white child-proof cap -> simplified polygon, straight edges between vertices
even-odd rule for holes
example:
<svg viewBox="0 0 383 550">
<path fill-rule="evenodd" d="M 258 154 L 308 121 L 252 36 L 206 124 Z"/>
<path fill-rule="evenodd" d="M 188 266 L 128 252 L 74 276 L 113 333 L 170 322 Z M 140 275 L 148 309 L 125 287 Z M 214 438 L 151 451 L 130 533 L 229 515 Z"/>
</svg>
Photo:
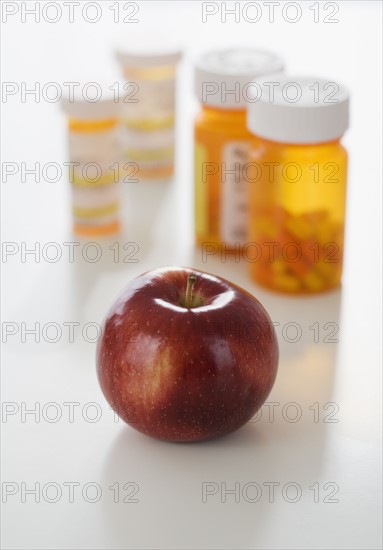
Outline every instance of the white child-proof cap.
<svg viewBox="0 0 383 550">
<path fill-rule="evenodd" d="M 339 139 L 347 129 L 349 124 L 349 91 L 342 85 L 329 79 L 309 77 L 302 77 L 280 76 L 279 78 L 259 79 L 255 81 L 251 93 L 252 99 L 248 104 L 247 126 L 252 133 L 267 140 L 286 143 L 298 144 L 321 143 Z"/>
<path fill-rule="evenodd" d="M 270 52 L 259 50 L 243 48 L 206 52 L 196 61 L 194 79 L 195 94 L 200 102 L 207 105 L 224 109 L 243 109 L 247 107 L 249 91 L 253 80 L 268 74 L 277 73 L 284 70 L 284 63 L 280 57 Z"/>
<path fill-rule="evenodd" d="M 61 108 L 68 117 L 80 120 L 101 120 L 119 117 L 123 101 L 127 94 L 126 83 L 116 79 L 115 81 L 103 82 L 93 80 L 77 82 L 74 81 L 67 85 L 61 98 Z"/>
<path fill-rule="evenodd" d="M 135 68 L 144 68 L 176 65 L 182 57 L 182 49 L 180 44 L 169 35 L 165 35 L 155 32 L 134 33 L 130 33 L 118 39 L 115 48 L 116 59 L 124 66 Z"/>
</svg>

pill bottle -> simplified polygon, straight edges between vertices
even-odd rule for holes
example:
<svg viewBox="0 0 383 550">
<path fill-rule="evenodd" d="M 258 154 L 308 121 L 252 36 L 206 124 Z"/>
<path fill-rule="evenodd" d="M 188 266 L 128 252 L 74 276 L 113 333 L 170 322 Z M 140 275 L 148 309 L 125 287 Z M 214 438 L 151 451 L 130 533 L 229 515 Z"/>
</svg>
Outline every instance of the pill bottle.
<svg viewBox="0 0 383 550">
<path fill-rule="evenodd" d="M 250 49 L 229 49 L 205 53 L 196 61 L 194 78 L 195 94 L 201 105 L 195 124 L 195 166 L 194 170 L 195 188 L 195 224 L 196 242 L 200 245 L 207 243 L 231 249 L 246 243 L 247 235 L 248 199 L 248 187 L 244 170 L 253 137 L 246 126 L 246 106 L 252 99 L 250 92 L 253 85 L 252 81 L 255 77 L 283 71 L 283 61 L 277 56 L 268 52 Z"/>
<path fill-rule="evenodd" d="M 87 236 L 101 236 L 116 233 L 120 230 L 119 211 L 120 202 L 119 193 L 119 182 L 122 178 L 123 163 L 120 162 L 120 111 L 124 94 L 121 86 L 117 89 L 114 83 L 101 85 L 97 82 L 78 83 L 68 95 L 62 97 L 61 104 L 62 109 L 67 116 L 69 158 L 68 175 L 72 190 L 73 231 L 78 235 Z"/>
<path fill-rule="evenodd" d="M 126 89 L 127 95 L 124 102 L 122 116 L 122 135 L 123 157 L 128 163 L 136 163 L 138 170 L 136 176 L 140 180 L 166 180 L 171 178 L 174 172 L 176 95 L 176 84 L 177 66 L 182 56 L 182 49 L 155 35 L 148 37 L 141 35 L 129 35 L 125 41 L 120 41 L 116 49 L 116 57 L 122 67 L 122 74 L 128 85 Z"/>
<path fill-rule="evenodd" d="M 250 199 L 248 260 L 252 277 L 260 284 L 273 290 L 299 294 L 320 292 L 340 285 L 342 272 L 347 168 L 347 153 L 340 141 L 349 124 L 349 94 L 346 88 L 337 82 L 320 78 L 283 76 L 272 84 L 258 81 L 257 102 L 249 103 L 248 114 L 248 128 L 254 136 L 254 143 L 248 167 Z"/>
</svg>

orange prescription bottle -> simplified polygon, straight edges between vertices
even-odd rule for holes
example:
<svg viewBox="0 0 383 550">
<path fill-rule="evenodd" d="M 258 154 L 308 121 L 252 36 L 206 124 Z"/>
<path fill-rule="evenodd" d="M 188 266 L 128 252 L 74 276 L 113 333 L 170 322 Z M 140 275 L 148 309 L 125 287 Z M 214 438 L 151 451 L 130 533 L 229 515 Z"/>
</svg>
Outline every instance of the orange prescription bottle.
<svg viewBox="0 0 383 550">
<path fill-rule="evenodd" d="M 273 290 L 299 294 L 320 292 L 340 285 L 342 272 L 346 190 L 347 153 L 340 141 L 349 124 L 349 95 L 347 89 L 336 82 L 320 78 L 283 76 L 271 82 L 258 80 L 252 91 L 255 102 L 249 103 L 248 116 L 248 127 L 254 136 L 254 144 L 247 172 L 249 176 L 250 200 L 248 260 L 252 277 L 260 284 Z"/>
<path fill-rule="evenodd" d="M 123 155 L 125 160 L 136 165 L 138 170 L 136 175 L 139 180 L 165 180 L 172 177 L 174 170 L 175 115 L 176 109 L 176 82 L 177 66 L 182 56 L 182 52 L 177 45 L 169 45 L 169 39 L 154 36 L 130 35 L 116 48 L 116 56 L 122 67 L 123 76 L 127 82 L 126 89 L 127 95 L 123 105 L 122 120 L 122 133 Z"/>
<path fill-rule="evenodd" d="M 120 162 L 119 114 L 122 102 L 122 97 L 114 86 L 102 85 L 96 82 L 81 83 L 73 89 L 72 94 L 62 98 L 61 105 L 63 110 L 68 117 L 68 144 L 70 161 L 69 177 L 72 189 L 72 209 L 74 228 L 76 234 L 84 236 L 99 236 L 113 234 L 120 230 L 119 215 L 119 181 L 122 176 L 120 172 L 124 164 Z"/>
<path fill-rule="evenodd" d="M 253 78 L 281 71 L 283 67 L 283 61 L 272 53 L 250 49 L 231 49 L 210 52 L 200 56 L 195 65 L 195 93 L 202 106 L 195 123 L 195 226 L 196 240 L 197 244 L 210 243 L 232 249 L 247 241 L 248 186 L 243 175 L 243 167 L 247 160 L 252 140 L 252 136 L 246 125 L 246 105 L 251 98 L 250 93 Z"/>
</svg>

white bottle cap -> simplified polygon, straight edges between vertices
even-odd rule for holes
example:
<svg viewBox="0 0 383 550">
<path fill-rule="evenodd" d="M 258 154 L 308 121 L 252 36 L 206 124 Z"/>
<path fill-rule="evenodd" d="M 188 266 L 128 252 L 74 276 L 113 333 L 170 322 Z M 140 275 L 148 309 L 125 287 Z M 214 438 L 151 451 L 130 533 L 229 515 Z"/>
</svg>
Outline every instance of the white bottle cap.
<svg viewBox="0 0 383 550">
<path fill-rule="evenodd" d="M 116 59 L 124 66 L 138 68 L 143 68 L 176 65 L 182 57 L 182 49 L 179 43 L 174 40 L 170 37 L 153 31 L 144 33 L 130 33 L 118 39 L 115 48 Z"/>
<path fill-rule="evenodd" d="M 283 70 L 284 64 L 281 58 L 270 52 L 251 49 L 226 49 L 228 50 L 212 51 L 201 56 L 195 63 L 195 92 L 198 99 L 201 103 L 224 109 L 245 109 L 248 102 L 248 94 L 253 80 L 264 75 L 275 73 Z"/>
<path fill-rule="evenodd" d="M 298 144 L 319 143 L 328 142 L 340 138 L 348 128 L 349 122 L 349 92 L 343 85 L 329 79 L 309 77 L 297 77 L 281 76 L 276 78 L 265 78 L 255 81 L 251 92 L 252 100 L 248 104 L 247 126 L 252 133 L 265 139 L 278 142 Z"/>
<path fill-rule="evenodd" d="M 120 114 L 124 99 L 128 92 L 126 89 L 126 83 L 116 79 L 115 81 L 111 80 L 110 83 L 96 81 L 78 82 L 71 82 L 71 86 L 66 89 L 61 98 L 61 107 L 65 114 L 69 117 L 80 120 L 100 120 L 118 117 Z"/>
</svg>

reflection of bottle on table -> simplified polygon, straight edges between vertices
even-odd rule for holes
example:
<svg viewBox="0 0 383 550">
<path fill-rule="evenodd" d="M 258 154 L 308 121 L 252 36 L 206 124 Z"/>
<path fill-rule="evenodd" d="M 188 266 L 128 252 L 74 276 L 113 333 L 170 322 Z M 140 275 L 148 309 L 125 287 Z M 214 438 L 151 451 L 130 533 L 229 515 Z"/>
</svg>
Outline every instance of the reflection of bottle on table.
<svg viewBox="0 0 383 550">
<path fill-rule="evenodd" d="M 250 180 L 250 217 L 249 241 L 254 243 L 253 256 L 249 264 L 252 276 L 258 283 L 275 290 L 296 293 L 320 292 L 339 285 L 342 272 L 346 185 L 347 153 L 339 141 L 348 126 L 348 92 L 342 85 L 320 79 L 283 77 L 276 80 L 271 101 L 270 83 L 258 81 L 261 92 L 259 101 L 249 104 L 248 117 L 248 127 L 254 135 L 254 147 L 247 172 Z"/>
<path fill-rule="evenodd" d="M 74 232 L 79 235 L 90 236 L 100 236 L 116 233 L 119 229 L 119 181 L 121 177 L 119 130 L 119 111 L 123 100 L 114 86 L 104 87 L 94 81 L 86 84 L 75 87 L 73 95 L 63 98 L 62 107 L 68 118 L 68 135 L 70 163 L 69 168 L 69 178 L 72 185 L 72 195 L 74 227 Z"/>
<path fill-rule="evenodd" d="M 199 244 L 206 242 L 219 244 L 223 243 L 229 249 L 247 241 L 248 186 L 245 170 L 251 143 L 253 138 L 246 126 L 246 107 L 253 78 L 283 70 L 283 63 L 280 58 L 268 52 L 246 49 L 207 52 L 197 60 L 195 68 L 195 93 L 202 107 L 195 124 L 195 219 L 196 239 Z"/>
</svg>

